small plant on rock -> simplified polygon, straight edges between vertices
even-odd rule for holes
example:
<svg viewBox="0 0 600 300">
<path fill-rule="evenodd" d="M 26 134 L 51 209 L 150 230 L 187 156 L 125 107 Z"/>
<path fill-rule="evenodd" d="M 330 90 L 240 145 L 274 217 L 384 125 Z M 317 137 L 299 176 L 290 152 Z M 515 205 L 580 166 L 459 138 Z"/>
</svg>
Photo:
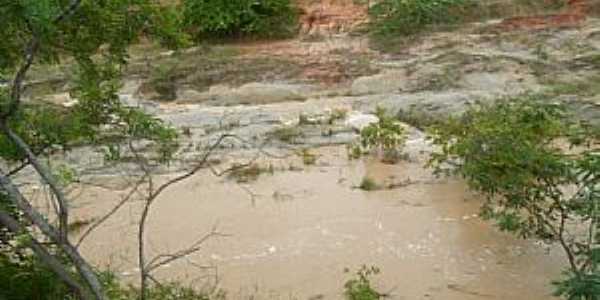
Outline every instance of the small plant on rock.
<svg viewBox="0 0 600 300">
<path fill-rule="evenodd" d="M 283 142 L 291 144 L 297 143 L 298 139 L 303 137 L 304 135 L 301 129 L 300 129 L 296 127 L 280 127 L 269 133 L 269 136 Z"/>
<path fill-rule="evenodd" d="M 304 165 L 315 165 L 317 161 L 317 155 L 313 154 L 309 149 L 302 149 L 300 153 L 300 155 L 302 159 Z"/>
<path fill-rule="evenodd" d="M 381 108 L 377 108 L 376 114 L 379 119 L 379 122 L 371 124 L 361 130 L 360 135 L 360 152 L 366 153 L 375 152 L 381 156 L 383 162 L 388 163 L 396 163 L 403 157 L 402 150 L 406 141 L 406 135 L 404 125 L 393 117 L 388 116 L 385 110 Z M 355 154 L 359 152 L 358 150 L 352 148 L 352 153 Z"/>
<path fill-rule="evenodd" d="M 371 277 L 380 273 L 380 269 L 374 266 L 368 267 L 364 265 L 356 272 L 355 277 L 347 281 L 344 286 L 345 291 L 344 292 L 345 298 L 349 300 L 378 300 L 386 297 L 385 295 L 379 292 L 374 288 L 372 286 L 371 281 Z M 347 268 L 345 271 L 347 274 L 349 271 Z"/>
<path fill-rule="evenodd" d="M 379 186 L 375 181 L 375 180 L 369 177 L 365 176 L 362 180 L 359 186 L 359 188 L 365 191 L 373 191 L 378 189 L 379 187 Z"/>
</svg>

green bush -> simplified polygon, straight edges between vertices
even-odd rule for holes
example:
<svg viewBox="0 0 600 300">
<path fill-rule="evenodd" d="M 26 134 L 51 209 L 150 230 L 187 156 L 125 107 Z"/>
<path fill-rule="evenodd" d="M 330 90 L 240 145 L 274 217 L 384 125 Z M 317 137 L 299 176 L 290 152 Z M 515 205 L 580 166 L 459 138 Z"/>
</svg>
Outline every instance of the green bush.
<svg viewBox="0 0 600 300">
<path fill-rule="evenodd" d="M 219 38 L 245 36 L 250 35 L 264 37 L 284 37 L 292 35 L 297 30 L 297 19 L 298 11 L 292 4 L 291 0 L 238 0 L 234 1 L 228 0 L 184 0 L 184 23 L 196 38 L 215 37 Z"/>
<path fill-rule="evenodd" d="M 19 259 L 0 253 L 0 299 L 23 300 L 55 300 L 74 299 L 65 285 L 53 272 L 45 267 L 33 257 L 27 257 Z"/>
<path fill-rule="evenodd" d="M 378 107 L 376 113 L 379 121 L 363 128 L 360 133 L 360 139 L 359 144 L 352 145 L 349 149 L 349 158 L 357 158 L 364 154 L 375 152 L 380 156 L 382 162 L 393 164 L 406 157 L 402 152 L 404 146 L 407 138 L 407 134 L 404 125 L 395 118 L 388 115 L 385 109 Z"/>
<path fill-rule="evenodd" d="M 369 267 L 364 265 L 355 273 L 355 277 L 347 281 L 344 285 L 344 294 L 346 299 L 351 300 L 378 300 L 386 297 L 385 295 L 379 292 L 372 286 L 371 281 L 371 276 L 378 275 L 380 271 L 379 268 L 373 266 Z M 344 271 L 349 272 L 348 268 Z"/>
<path fill-rule="evenodd" d="M 49 269 L 35 257 L 26 254 L 18 258 L 0 253 L 0 299 L 13 300 L 74 300 L 78 298 L 73 295 L 65 284 L 60 280 L 56 274 Z M 147 294 L 147 300 L 225 300 L 225 293 L 219 290 L 208 293 L 200 292 L 178 283 L 166 283 L 150 287 Z M 109 300 L 134 300 L 139 299 L 139 289 L 123 285 L 113 272 L 106 271 L 98 274 Z"/>
<path fill-rule="evenodd" d="M 565 277 L 556 282 L 556 294 L 570 300 L 600 300 L 600 144 L 593 138 L 585 124 L 575 122 L 564 105 L 550 103 L 546 96 L 526 95 L 511 99 L 503 99 L 492 105 L 474 105 L 464 115 L 433 126 L 432 139 L 438 150 L 432 157 L 432 163 L 438 173 L 456 174 L 464 178 L 471 188 L 481 193 L 485 198 L 482 208 L 482 217 L 495 221 L 501 230 L 515 233 L 522 238 L 535 238 L 560 245 L 569 260 Z"/>
<path fill-rule="evenodd" d="M 431 25 L 451 24 L 460 20 L 461 11 L 467 7 L 471 0 L 383 0 L 374 5 L 370 11 L 370 15 L 373 34 L 380 36 L 386 36 L 395 35 L 408 36 L 416 34 L 426 29 Z"/>
</svg>

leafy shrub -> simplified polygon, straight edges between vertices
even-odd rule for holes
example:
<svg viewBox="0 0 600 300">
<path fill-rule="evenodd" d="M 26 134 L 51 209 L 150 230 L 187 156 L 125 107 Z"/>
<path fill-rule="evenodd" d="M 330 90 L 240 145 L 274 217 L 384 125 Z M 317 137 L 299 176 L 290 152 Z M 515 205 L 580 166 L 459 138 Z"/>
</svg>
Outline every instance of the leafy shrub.
<svg viewBox="0 0 600 300">
<path fill-rule="evenodd" d="M 377 35 L 383 36 L 394 35 L 403 35 L 407 36 L 419 33 L 431 25 L 445 24 L 454 23 L 460 20 L 460 10 L 465 9 L 471 0 L 382 0 L 375 4 L 370 11 L 370 15 L 373 32 Z"/>
<path fill-rule="evenodd" d="M 373 191 L 378 189 L 379 187 L 377 183 L 376 183 L 374 179 L 364 176 L 359 186 L 359 188 L 365 191 Z"/>
<path fill-rule="evenodd" d="M 362 153 L 377 152 L 382 156 L 382 161 L 388 163 L 395 163 L 403 157 L 402 152 L 406 139 L 405 126 L 394 118 L 389 116 L 383 108 L 377 108 L 376 116 L 380 119 L 377 123 L 370 124 L 361 130 L 360 135 L 360 145 L 355 145 L 350 148 L 350 157 L 354 157 Z"/>
<path fill-rule="evenodd" d="M 208 37 L 227 37 L 247 35 L 254 35 L 266 37 L 285 37 L 293 34 L 297 27 L 297 11 L 290 0 L 238 0 L 234 1 L 228 0 L 184 0 L 184 22 L 197 38 Z"/>
<path fill-rule="evenodd" d="M 77 299 L 69 290 L 67 286 L 50 270 L 33 256 L 26 255 L 18 259 L 13 258 L 0 253 L 0 299 L 21 300 L 73 300 Z M 147 294 L 147 300 L 225 300 L 225 294 L 219 290 L 207 293 L 197 291 L 177 283 L 167 283 L 150 287 Z M 139 299 L 139 289 L 129 286 L 123 286 L 114 273 L 106 271 L 98 275 L 105 289 L 107 298 L 111 300 L 132 300 Z"/>
<path fill-rule="evenodd" d="M 53 300 L 74 299 L 68 289 L 58 277 L 50 270 L 45 267 L 33 257 L 25 257 L 20 259 L 16 259 L 4 254 L 0 253 L 0 299 L 23 300 Z"/>
<path fill-rule="evenodd" d="M 346 299 L 351 300 L 376 300 L 386 297 L 381 293 L 380 293 L 372 287 L 371 282 L 371 276 L 379 274 L 380 271 L 379 268 L 373 266 L 369 267 L 364 265 L 356 272 L 355 277 L 347 281 L 344 286 L 345 291 L 344 292 Z M 347 269 L 346 272 L 350 272 Z"/>
<path fill-rule="evenodd" d="M 482 207 L 482 217 L 495 220 L 501 230 L 512 232 L 524 238 L 535 238 L 560 245 L 568 258 L 569 266 L 564 279 L 556 282 L 557 294 L 568 299 L 600 299 L 600 169 L 600 147 L 583 124 L 571 121 L 565 107 L 557 104 L 551 104 L 542 96 L 525 95 L 514 99 L 504 99 L 492 105 L 474 105 L 462 117 L 454 118 L 433 127 L 432 138 L 440 150 L 432 156 L 432 165 L 438 173 L 455 174 L 462 176 L 472 188 L 487 197 Z"/>
<path fill-rule="evenodd" d="M 299 153 L 299 154 L 302 159 L 304 165 L 315 165 L 317 161 L 317 155 L 312 153 L 309 149 L 302 149 Z"/>
</svg>

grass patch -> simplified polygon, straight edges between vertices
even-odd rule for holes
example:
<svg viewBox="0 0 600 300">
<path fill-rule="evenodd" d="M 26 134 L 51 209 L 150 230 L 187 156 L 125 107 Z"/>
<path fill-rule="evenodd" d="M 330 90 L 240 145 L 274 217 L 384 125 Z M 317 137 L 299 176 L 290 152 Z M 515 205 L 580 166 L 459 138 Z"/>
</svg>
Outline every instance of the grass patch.
<svg viewBox="0 0 600 300">
<path fill-rule="evenodd" d="M 236 164 L 232 166 L 231 170 L 228 177 L 234 180 L 239 183 L 246 183 L 256 181 L 261 175 L 266 173 L 270 174 L 274 174 L 274 168 L 271 164 L 266 168 L 262 167 L 255 163 L 248 165 Z"/>
<path fill-rule="evenodd" d="M 551 95 L 557 96 L 562 95 L 574 95 L 588 97 L 594 96 L 600 94 L 600 85 L 597 83 L 600 82 L 600 75 L 594 75 L 583 79 L 579 79 L 571 81 L 549 80 L 546 83 L 548 91 Z"/>
<path fill-rule="evenodd" d="M 374 266 L 368 267 L 364 265 L 355 273 L 355 276 L 347 281 L 344 286 L 344 295 L 347 300 L 377 300 L 382 299 L 386 297 L 386 295 L 377 291 L 372 285 L 371 280 L 372 276 L 380 274 L 380 269 Z M 347 273 L 350 271 L 346 268 L 345 272 Z"/>
<path fill-rule="evenodd" d="M 302 159 L 304 165 L 315 165 L 317 161 L 317 155 L 312 153 L 309 149 L 302 149 L 299 154 Z"/>
<path fill-rule="evenodd" d="M 364 176 L 358 188 L 365 191 L 374 191 L 379 189 L 380 188 L 378 184 L 377 184 L 375 180 L 367 176 Z"/>
<path fill-rule="evenodd" d="M 377 123 L 370 124 L 361 130 L 359 143 L 349 147 L 349 156 L 351 159 L 363 154 L 374 153 L 380 155 L 384 163 L 396 163 L 403 157 L 402 153 L 407 137 L 406 128 L 396 118 L 389 116 L 384 109 L 378 107 L 376 114 L 379 120 Z"/>
<path fill-rule="evenodd" d="M 326 122 L 330 125 L 333 125 L 335 122 L 344 120 L 347 118 L 348 112 L 346 109 L 335 108 L 331 113 L 328 119 L 328 122 Z"/>
<path fill-rule="evenodd" d="M 369 11 L 370 23 L 370 29 L 373 45 L 380 50 L 391 50 L 397 47 L 413 40 L 419 35 L 425 32 L 430 31 L 435 27 L 440 28 L 456 24 L 463 20 L 465 13 L 476 2 L 469 0 L 382 0 L 373 5 Z"/>
<path fill-rule="evenodd" d="M 424 36 L 432 32 L 451 31 L 466 23 L 475 22 L 519 16 L 550 14 L 562 11 L 567 4 L 567 0 L 507 0 L 503 1 L 483 0 L 383 0 L 372 6 L 370 13 L 370 20 L 371 46 L 380 51 L 394 53 L 402 52 L 406 47 L 418 41 Z M 592 5 L 599 8 L 600 5 Z"/>
<path fill-rule="evenodd" d="M 268 134 L 269 136 L 270 137 L 286 143 L 293 144 L 297 143 L 299 138 L 305 137 L 301 129 L 296 127 L 290 127 L 292 126 L 288 127 L 281 127 L 276 129 Z"/>
</svg>

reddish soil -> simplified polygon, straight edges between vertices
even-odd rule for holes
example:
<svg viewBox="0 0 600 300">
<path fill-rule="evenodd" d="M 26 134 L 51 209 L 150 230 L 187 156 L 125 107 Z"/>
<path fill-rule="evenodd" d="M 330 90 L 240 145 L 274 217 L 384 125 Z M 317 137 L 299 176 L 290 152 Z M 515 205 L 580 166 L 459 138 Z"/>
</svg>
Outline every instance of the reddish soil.
<svg viewBox="0 0 600 300">
<path fill-rule="evenodd" d="M 359 5 L 352 0 L 297 0 L 297 4 L 301 11 L 300 22 L 301 27 L 300 34 L 297 38 L 283 41 L 259 41 L 240 45 L 240 49 L 243 55 L 249 57 L 279 57 L 292 60 L 300 64 L 303 68 L 302 77 L 308 80 L 326 85 L 341 83 L 361 74 L 362 70 L 357 70 L 347 63 L 353 55 L 359 53 L 363 54 L 369 52 L 367 43 L 354 38 L 350 39 L 344 38 L 345 34 L 366 22 L 368 18 L 366 5 Z M 368 73 L 372 71 L 363 70 Z"/>
<path fill-rule="evenodd" d="M 353 0 L 297 0 L 298 4 L 303 12 L 300 21 L 302 25 L 302 34 L 327 34 L 343 32 L 347 32 L 359 25 L 363 23 L 368 19 L 366 5 L 357 5 Z"/>
<path fill-rule="evenodd" d="M 502 29 L 508 30 L 527 29 L 541 29 L 552 28 L 575 27 L 579 26 L 582 22 L 586 20 L 588 7 L 588 0 L 569 0 L 567 8 L 564 13 L 549 15 L 525 16 L 509 18 L 504 20 L 499 26 Z"/>
</svg>

